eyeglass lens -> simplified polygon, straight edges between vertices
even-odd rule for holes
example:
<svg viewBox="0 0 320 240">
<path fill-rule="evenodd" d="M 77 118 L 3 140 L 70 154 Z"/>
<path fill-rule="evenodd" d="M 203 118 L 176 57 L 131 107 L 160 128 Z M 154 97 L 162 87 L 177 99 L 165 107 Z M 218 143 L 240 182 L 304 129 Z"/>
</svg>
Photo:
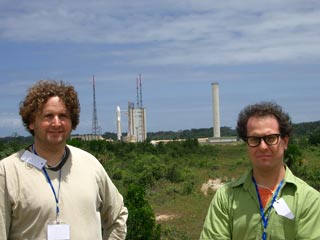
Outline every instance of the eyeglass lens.
<svg viewBox="0 0 320 240">
<path fill-rule="evenodd" d="M 267 135 L 262 137 L 250 136 L 252 137 L 247 137 L 247 142 L 249 146 L 256 146 L 260 145 L 262 139 L 263 139 L 265 143 L 269 145 L 273 145 L 277 144 L 278 140 L 280 135 L 278 134 L 270 134 L 272 135 Z"/>
</svg>

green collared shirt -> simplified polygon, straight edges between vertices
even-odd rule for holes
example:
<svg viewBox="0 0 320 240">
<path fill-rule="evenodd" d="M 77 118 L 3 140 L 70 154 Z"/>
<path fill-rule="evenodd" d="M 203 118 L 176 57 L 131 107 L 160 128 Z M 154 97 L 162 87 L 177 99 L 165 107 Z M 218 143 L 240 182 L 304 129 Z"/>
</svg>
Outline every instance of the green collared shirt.
<svg viewBox="0 0 320 240">
<path fill-rule="evenodd" d="M 259 207 L 259 202 L 255 187 L 252 181 L 252 170 L 235 182 L 229 183 L 218 189 L 210 205 L 201 235 L 199 240 L 241 240 L 261 240 L 263 229 L 263 225 Z M 278 240 L 282 239 L 291 240 L 320 240 L 320 193 L 302 180 L 294 176 L 288 167 L 286 167 L 286 173 L 283 185 L 278 195 L 277 199 L 283 198 L 289 208 L 294 215 L 293 219 L 278 215 L 273 207 L 270 210 L 266 232 L 268 240 Z M 265 206 L 265 215 L 271 206 L 271 201 Z"/>
</svg>

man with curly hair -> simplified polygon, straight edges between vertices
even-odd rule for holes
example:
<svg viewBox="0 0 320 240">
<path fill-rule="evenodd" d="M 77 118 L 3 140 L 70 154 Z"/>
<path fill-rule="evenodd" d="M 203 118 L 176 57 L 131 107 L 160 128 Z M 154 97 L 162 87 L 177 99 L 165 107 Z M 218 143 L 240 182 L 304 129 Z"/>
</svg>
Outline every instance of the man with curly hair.
<svg viewBox="0 0 320 240">
<path fill-rule="evenodd" d="M 66 144 L 72 130 L 76 128 L 79 122 L 80 106 L 77 94 L 74 87 L 61 82 L 42 80 L 30 88 L 24 100 L 20 105 L 20 112 L 25 128 L 32 134 L 34 141 L 32 145 L 0 161 L 0 239 L 8 240 L 29 239 L 46 239 L 50 240 L 67 239 L 85 240 L 90 239 L 125 239 L 126 233 L 126 222 L 128 214 L 127 209 L 124 205 L 123 198 L 97 159 L 89 153 Z"/>
<path fill-rule="evenodd" d="M 253 240 L 260 239 L 265 240 L 269 239 L 312 240 L 320 239 L 320 193 L 293 174 L 284 162 L 284 153 L 287 148 L 292 129 L 290 117 L 279 105 L 273 102 L 262 102 L 245 107 L 239 114 L 237 126 L 238 136 L 246 142 L 248 155 L 251 163 L 252 169 L 236 181 L 226 184 L 217 191 L 211 203 L 200 238 L 202 240 Z"/>
</svg>

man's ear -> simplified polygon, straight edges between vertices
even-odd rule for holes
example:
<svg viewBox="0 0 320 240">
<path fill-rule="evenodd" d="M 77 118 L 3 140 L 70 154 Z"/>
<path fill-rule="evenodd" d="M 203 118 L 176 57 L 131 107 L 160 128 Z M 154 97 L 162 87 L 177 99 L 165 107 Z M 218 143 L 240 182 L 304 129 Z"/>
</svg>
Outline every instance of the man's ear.
<svg viewBox="0 0 320 240">
<path fill-rule="evenodd" d="M 289 142 L 289 138 L 290 137 L 286 136 L 283 138 L 285 145 L 285 151 L 287 149 Z"/>
</svg>

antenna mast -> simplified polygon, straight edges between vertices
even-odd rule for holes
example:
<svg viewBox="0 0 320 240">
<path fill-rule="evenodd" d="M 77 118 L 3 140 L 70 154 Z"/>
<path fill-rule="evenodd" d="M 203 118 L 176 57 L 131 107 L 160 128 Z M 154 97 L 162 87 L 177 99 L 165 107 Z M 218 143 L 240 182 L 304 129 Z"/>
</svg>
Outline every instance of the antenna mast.
<svg viewBox="0 0 320 240">
<path fill-rule="evenodd" d="M 139 105 L 141 109 L 143 107 L 142 102 L 142 85 L 141 80 L 142 82 L 141 77 L 141 72 L 139 75 L 139 80 L 140 94 L 140 105 Z"/>
<path fill-rule="evenodd" d="M 136 96 L 137 100 L 136 105 L 137 108 L 140 108 L 140 104 L 139 106 L 140 103 L 139 96 L 139 80 L 140 79 L 136 78 Z"/>
<path fill-rule="evenodd" d="M 98 122 L 96 106 L 95 88 L 95 83 L 94 74 L 93 77 L 93 110 L 92 127 L 92 134 L 96 135 L 100 135 L 100 127 L 98 126 Z"/>
</svg>

